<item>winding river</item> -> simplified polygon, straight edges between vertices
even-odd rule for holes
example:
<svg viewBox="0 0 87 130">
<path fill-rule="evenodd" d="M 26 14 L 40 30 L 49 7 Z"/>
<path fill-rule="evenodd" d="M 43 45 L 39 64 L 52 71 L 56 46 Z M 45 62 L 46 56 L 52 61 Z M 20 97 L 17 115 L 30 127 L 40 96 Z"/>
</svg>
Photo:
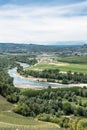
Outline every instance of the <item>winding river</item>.
<svg viewBox="0 0 87 130">
<path fill-rule="evenodd" d="M 11 69 L 9 69 L 8 72 L 11 77 L 13 77 L 13 83 L 15 87 L 19 87 L 20 85 L 23 86 L 28 86 L 26 87 L 30 86 L 33 87 L 46 88 L 50 85 L 52 85 L 52 88 L 54 86 L 55 88 L 55 85 L 51 83 L 46 82 L 34 81 L 30 79 L 28 79 L 25 77 L 18 75 L 17 74 L 17 67 Z M 29 67 L 29 65 L 24 63 L 20 63 L 21 67 L 22 65 L 24 69 L 27 67 Z"/>
<path fill-rule="evenodd" d="M 17 73 L 17 67 L 14 68 L 10 69 L 9 68 L 8 72 L 11 78 L 12 76 L 13 78 L 13 83 L 15 87 L 24 88 L 39 89 L 47 88 L 49 85 L 53 88 L 59 88 L 66 87 L 70 87 L 77 86 L 82 87 L 86 84 L 72 84 L 66 85 L 55 83 L 43 82 L 30 79 L 22 76 Z M 25 63 L 20 63 L 20 64 L 23 68 L 24 69 L 28 67 L 29 67 L 29 65 Z M 86 85 L 87 87 L 87 84 Z"/>
</svg>

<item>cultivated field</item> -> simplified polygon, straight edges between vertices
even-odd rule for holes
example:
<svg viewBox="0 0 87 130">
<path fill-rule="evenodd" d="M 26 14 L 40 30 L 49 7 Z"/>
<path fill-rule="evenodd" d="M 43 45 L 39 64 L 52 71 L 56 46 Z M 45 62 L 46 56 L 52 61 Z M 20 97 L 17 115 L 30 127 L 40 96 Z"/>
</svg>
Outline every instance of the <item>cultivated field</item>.
<svg viewBox="0 0 87 130">
<path fill-rule="evenodd" d="M 59 69 L 59 70 L 64 72 L 69 71 L 76 72 L 87 73 L 87 64 L 76 64 L 61 62 L 52 62 L 50 63 L 46 62 L 42 62 L 40 63 L 39 63 L 33 66 L 28 68 L 28 69 L 33 70 L 38 70 L 36 71 L 40 70 L 39 71 L 46 69 Z"/>
<path fill-rule="evenodd" d="M 70 57 L 66 57 L 60 58 L 61 57 L 57 58 L 58 61 L 72 63 L 73 63 L 77 64 L 75 63 L 80 64 L 87 64 L 87 56 L 74 56 Z"/>
</svg>

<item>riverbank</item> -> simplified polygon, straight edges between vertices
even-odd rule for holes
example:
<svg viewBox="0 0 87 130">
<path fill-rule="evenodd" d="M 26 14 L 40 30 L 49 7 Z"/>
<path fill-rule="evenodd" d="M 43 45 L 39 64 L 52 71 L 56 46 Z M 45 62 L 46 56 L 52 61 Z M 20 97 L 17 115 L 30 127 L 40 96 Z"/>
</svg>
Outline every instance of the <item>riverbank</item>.
<svg viewBox="0 0 87 130">
<path fill-rule="evenodd" d="M 61 84 L 57 83 L 49 82 L 49 84 L 52 88 L 56 88 L 69 87 L 87 87 L 87 84 L 82 83 L 76 84 Z M 18 73 L 16 71 L 15 75 L 18 77 L 22 77 L 28 80 L 33 81 L 42 82 L 46 82 L 46 79 L 41 78 L 37 78 L 30 76 L 26 77 L 22 76 Z M 48 87 L 43 87 L 30 85 L 22 84 L 18 85 L 20 84 L 16 84 L 15 87 L 22 88 L 36 89 L 44 89 L 45 88 L 46 89 Z"/>
<path fill-rule="evenodd" d="M 35 86 L 23 84 L 15 84 L 15 87 L 19 88 L 28 89 L 41 90 L 43 89 L 43 87 Z"/>
<path fill-rule="evenodd" d="M 45 82 L 46 82 L 48 81 L 44 78 L 45 79 L 41 78 L 36 78 L 32 76 L 24 77 L 26 76 L 21 75 L 17 72 L 15 72 L 15 75 L 18 77 L 22 77 L 32 81 Z"/>
</svg>

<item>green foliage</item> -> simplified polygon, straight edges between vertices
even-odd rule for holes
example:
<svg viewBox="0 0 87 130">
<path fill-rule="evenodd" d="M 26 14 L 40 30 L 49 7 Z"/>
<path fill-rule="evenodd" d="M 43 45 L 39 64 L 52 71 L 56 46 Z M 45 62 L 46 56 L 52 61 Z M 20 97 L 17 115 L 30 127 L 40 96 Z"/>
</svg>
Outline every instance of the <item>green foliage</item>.
<svg viewBox="0 0 87 130">
<path fill-rule="evenodd" d="M 28 76 L 29 75 L 34 76 L 32 77 L 46 78 L 48 82 L 56 82 L 56 80 L 59 81 L 61 81 L 59 82 L 63 84 L 76 83 L 87 83 L 87 74 L 80 73 L 74 72 L 74 73 L 70 71 L 69 71 L 65 73 L 60 72 L 59 69 L 46 69 L 41 71 L 31 70 L 27 70 L 23 71 L 23 74 Z"/>
<path fill-rule="evenodd" d="M 86 88 L 78 88 L 74 87 L 76 88 L 70 88 L 54 89 L 50 88 L 52 89 L 47 88 L 49 89 L 39 90 L 26 90 L 21 93 L 23 96 L 24 94 L 24 100 L 23 98 L 19 100 L 19 102 L 17 106 L 14 111 L 23 115 L 25 115 L 25 111 L 26 107 L 25 107 L 26 105 L 28 109 L 29 107 L 29 111 L 27 108 L 27 112 L 26 115 L 28 116 L 32 116 L 34 117 L 42 113 L 55 115 L 57 117 L 59 117 L 63 115 L 69 115 L 73 114 L 73 115 L 86 117 L 87 116 L 86 112 L 86 108 L 83 102 L 84 96 L 86 96 L 87 90 Z M 23 105 L 23 112 L 21 108 L 22 107 L 22 103 Z M 84 94 L 85 91 L 85 95 Z"/>
<path fill-rule="evenodd" d="M 68 79 L 63 79 L 62 82 L 62 84 L 69 84 L 69 83 Z"/>
<path fill-rule="evenodd" d="M 38 117 L 39 120 L 43 121 L 50 122 L 58 124 L 61 128 L 68 128 L 69 126 L 69 121 L 70 119 L 66 117 L 62 117 L 58 118 L 56 116 L 45 114 L 40 114 Z"/>
<path fill-rule="evenodd" d="M 73 114 L 73 109 L 70 103 L 64 103 L 63 106 L 63 110 L 66 116 L 67 115 Z"/>
<path fill-rule="evenodd" d="M 37 129 L 42 130 L 61 130 L 59 127 L 54 124 L 50 123 L 40 122 L 35 118 L 32 118 L 24 117 L 15 113 L 12 112 L 14 111 L 12 111 L 14 107 L 15 106 L 10 103 L 6 101 L 6 99 L 1 96 L 0 97 L 0 130 L 17 130 L 15 129 L 24 130 L 39 130 Z"/>
<path fill-rule="evenodd" d="M 8 111 L 12 109 L 13 107 L 13 105 L 11 103 L 7 102 L 5 98 L 1 96 L 0 97 L 0 113 L 3 111 Z"/>
<path fill-rule="evenodd" d="M 63 62 L 65 62 L 77 64 L 87 64 L 87 56 L 72 56 L 74 57 L 70 57 L 58 58 L 58 61 Z"/>
</svg>

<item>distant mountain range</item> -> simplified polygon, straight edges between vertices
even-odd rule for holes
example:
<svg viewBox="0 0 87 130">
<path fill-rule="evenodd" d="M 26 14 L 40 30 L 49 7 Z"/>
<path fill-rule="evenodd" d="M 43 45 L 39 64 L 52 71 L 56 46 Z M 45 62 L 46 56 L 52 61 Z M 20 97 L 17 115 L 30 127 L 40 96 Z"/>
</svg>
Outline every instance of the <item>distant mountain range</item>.
<svg viewBox="0 0 87 130">
<path fill-rule="evenodd" d="M 63 46 L 70 45 L 80 45 L 87 44 L 87 41 L 59 41 L 61 42 L 52 43 L 48 43 L 48 45 L 65 45 Z"/>
</svg>

